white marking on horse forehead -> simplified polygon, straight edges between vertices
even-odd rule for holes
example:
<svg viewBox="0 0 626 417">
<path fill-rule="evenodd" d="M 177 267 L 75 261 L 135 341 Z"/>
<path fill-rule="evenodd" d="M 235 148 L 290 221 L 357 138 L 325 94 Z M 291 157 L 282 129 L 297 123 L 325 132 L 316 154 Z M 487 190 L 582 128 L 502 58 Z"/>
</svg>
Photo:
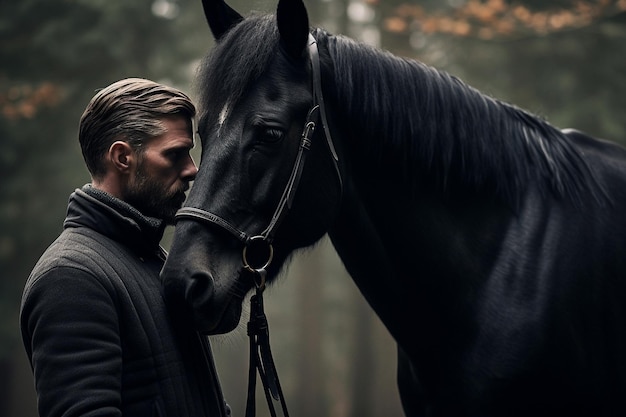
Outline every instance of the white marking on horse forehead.
<svg viewBox="0 0 626 417">
<path fill-rule="evenodd" d="M 225 124 L 229 115 L 230 107 L 230 100 L 224 104 L 224 106 L 220 112 L 218 118 L 218 136 L 219 136 L 223 125 Z"/>
</svg>

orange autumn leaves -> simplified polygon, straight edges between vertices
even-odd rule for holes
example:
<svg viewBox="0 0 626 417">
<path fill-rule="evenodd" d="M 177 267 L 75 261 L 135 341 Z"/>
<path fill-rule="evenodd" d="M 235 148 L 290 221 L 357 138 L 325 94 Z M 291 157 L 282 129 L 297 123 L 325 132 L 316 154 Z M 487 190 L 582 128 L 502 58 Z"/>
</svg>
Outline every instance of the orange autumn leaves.
<svg viewBox="0 0 626 417">
<path fill-rule="evenodd" d="M 60 88 L 50 82 L 44 82 L 37 85 L 24 84 L 7 86 L 4 88 L 0 88 L 0 115 L 7 120 L 16 120 L 33 118 L 42 107 L 51 107 L 57 104 L 61 97 L 61 93 Z"/>
<path fill-rule="evenodd" d="M 521 3 L 501 0 L 468 0 L 454 9 L 443 12 L 427 12 L 422 6 L 406 3 L 396 8 L 394 15 L 384 20 L 384 28 L 390 32 L 401 33 L 416 31 L 428 34 L 439 33 L 462 37 L 474 37 L 482 39 L 509 38 L 532 35 L 543 35 L 555 32 L 588 26 L 601 19 L 626 11 L 626 0 L 573 0 L 569 7 L 533 10 Z"/>
</svg>

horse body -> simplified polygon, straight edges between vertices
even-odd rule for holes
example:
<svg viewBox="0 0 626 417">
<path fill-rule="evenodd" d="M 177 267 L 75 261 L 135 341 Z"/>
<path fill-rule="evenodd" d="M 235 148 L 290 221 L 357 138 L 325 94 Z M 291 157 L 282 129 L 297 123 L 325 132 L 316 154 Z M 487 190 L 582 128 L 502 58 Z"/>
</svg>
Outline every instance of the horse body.
<svg viewBox="0 0 626 417">
<path fill-rule="evenodd" d="M 626 155 L 621 147 L 590 140 L 573 131 L 569 137 L 597 170 L 601 184 L 611 184 L 607 191 L 613 202 L 603 206 L 592 200 L 580 204 L 546 195 L 531 185 L 515 210 L 500 201 L 473 193 L 447 196 L 424 189 L 412 196 L 406 190 L 408 184 L 370 181 L 354 185 L 346 184 L 343 207 L 329 235 L 346 268 L 401 348 L 400 388 L 407 415 L 422 415 L 427 404 L 435 415 L 540 415 L 550 411 L 559 415 L 616 415 L 624 411 L 626 363 L 621 353 L 626 346 L 624 327 L 626 311 L 623 300 L 626 295 L 624 244 L 625 219 L 620 208 L 626 204 L 624 178 Z M 345 176 L 356 180 L 369 177 L 368 172 L 351 172 Z"/>
<path fill-rule="evenodd" d="M 356 211 L 346 207 L 330 234 L 333 243 L 350 274 L 400 346 L 408 367 L 415 370 L 417 381 L 411 378 L 400 383 L 405 392 L 402 397 L 408 415 L 422 415 L 419 409 L 408 411 L 419 391 L 423 402 L 438 411 L 434 415 L 537 415 L 549 410 L 567 415 L 601 415 L 602 404 L 618 404 L 623 411 L 624 339 L 624 281 L 606 278 L 622 276 L 624 249 L 622 231 L 626 225 L 617 210 L 590 218 L 569 205 L 547 200 L 532 190 L 515 217 L 504 207 L 490 207 L 465 201 L 444 201 L 426 197 L 417 204 L 390 203 L 388 189 L 370 190 L 377 202 L 368 204 Z M 395 205 L 403 209 L 387 211 Z"/>
<path fill-rule="evenodd" d="M 559 415 L 618 415 L 626 413 L 626 364 L 622 354 L 626 346 L 626 215 L 626 152 L 621 147 L 593 139 L 575 131 L 562 132 L 524 111 L 489 98 L 447 75 L 430 68 L 315 30 L 322 60 L 322 81 L 330 128 L 339 158 L 339 181 L 333 166 L 331 149 L 324 145 L 322 129 L 318 128 L 293 204 L 274 237 L 274 263 L 267 268 L 270 281 L 293 251 L 313 244 L 326 232 L 357 286 L 398 343 L 398 382 L 406 415 L 508 416 L 553 413 Z M 199 173 L 185 206 L 205 209 L 228 221 L 229 227 L 253 235 L 261 233 L 270 221 L 297 151 L 296 143 L 312 99 L 308 61 L 300 56 L 309 30 L 303 4 L 281 0 L 277 21 L 267 17 L 242 19 L 222 2 L 205 2 L 207 16 L 218 42 L 200 77 L 202 113 L 200 122 L 203 150 Z M 230 331 L 240 319 L 242 298 L 255 284 L 240 276 L 242 244 L 221 228 L 182 220 L 177 226 L 171 251 L 162 275 L 169 304 L 185 310 L 203 333 Z"/>
</svg>

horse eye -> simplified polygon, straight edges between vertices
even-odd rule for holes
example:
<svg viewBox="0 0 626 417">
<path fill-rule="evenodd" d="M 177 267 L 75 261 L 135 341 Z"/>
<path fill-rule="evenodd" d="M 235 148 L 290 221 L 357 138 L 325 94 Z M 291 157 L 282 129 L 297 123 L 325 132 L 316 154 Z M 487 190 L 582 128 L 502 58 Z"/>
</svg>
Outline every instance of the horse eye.
<svg viewBox="0 0 626 417">
<path fill-rule="evenodd" d="M 284 131 L 274 128 L 267 128 L 262 131 L 260 135 L 259 142 L 267 143 L 271 144 L 280 142 L 284 136 Z"/>
</svg>

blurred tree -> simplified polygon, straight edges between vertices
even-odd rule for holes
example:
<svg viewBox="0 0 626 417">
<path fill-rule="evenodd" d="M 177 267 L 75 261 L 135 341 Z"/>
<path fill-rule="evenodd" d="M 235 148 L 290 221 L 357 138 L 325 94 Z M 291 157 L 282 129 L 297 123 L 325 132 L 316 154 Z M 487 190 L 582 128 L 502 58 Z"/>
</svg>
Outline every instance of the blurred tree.
<svg viewBox="0 0 626 417">
<path fill-rule="evenodd" d="M 309 415 L 314 416 L 327 414 L 327 398 L 324 394 L 324 383 L 325 375 L 323 363 L 323 345 L 324 341 L 322 331 L 323 325 L 320 312 L 324 311 L 322 296 L 323 282 L 320 277 L 324 272 L 323 264 L 319 256 L 311 256 L 301 257 L 299 262 L 290 271 L 297 276 L 296 287 L 298 291 L 298 308 L 296 312 L 298 316 L 297 332 L 296 336 L 298 341 L 299 359 L 297 363 L 297 374 L 295 380 L 296 385 L 293 391 L 296 395 L 297 399 L 294 409 L 294 415 Z"/>
<path fill-rule="evenodd" d="M 394 15 L 385 20 L 385 29 L 392 31 L 418 30 L 424 34 L 443 33 L 463 37 L 472 37 L 484 39 L 503 39 L 541 36 L 553 33 L 596 25 L 626 11 L 626 2 L 622 0 L 597 0 L 593 1 L 571 0 L 540 2 L 528 0 L 508 2 L 504 0 L 463 0 L 448 2 L 449 6 L 442 10 L 429 11 L 425 6 L 409 3 L 404 3 L 396 7 Z"/>
</svg>

